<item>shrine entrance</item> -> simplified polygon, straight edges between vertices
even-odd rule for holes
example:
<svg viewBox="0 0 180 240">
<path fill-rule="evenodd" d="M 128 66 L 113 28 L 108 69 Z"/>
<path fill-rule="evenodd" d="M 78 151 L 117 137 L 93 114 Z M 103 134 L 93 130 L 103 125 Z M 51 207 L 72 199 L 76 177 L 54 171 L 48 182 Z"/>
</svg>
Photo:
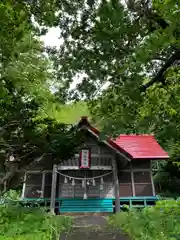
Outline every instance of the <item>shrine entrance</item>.
<svg viewBox="0 0 180 240">
<path fill-rule="evenodd" d="M 68 171 L 58 171 L 59 178 L 58 185 L 58 191 L 59 195 L 58 199 L 60 199 L 61 203 L 59 207 L 59 212 L 61 213 L 74 212 L 78 213 L 83 212 L 113 212 L 113 197 L 114 193 L 113 180 L 113 171 L 83 170 L 70 170 Z"/>
<path fill-rule="evenodd" d="M 98 142 L 96 138 L 92 137 L 91 138 L 91 134 L 87 133 L 87 141 L 81 146 L 79 148 L 73 158 L 63 161 L 58 164 L 53 166 L 51 197 L 51 210 L 53 211 L 56 201 L 60 202 L 59 209 L 59 213 L 74 212 L 113 212 L 113 205 L 114 199 L 116 199 L 117 205 L 116 209 L 119 210 L 120 208 L 119 195 L 119 186 L 117 178 L 116 153 L 113 152 L 111 148 L 102 143 Z"/>
<path fill-rule="evenodd" d="M 112 170 L 108 170 L 104 171 L 100 170 L 69 170 L 67 171 L 58 171 L 59 176 L 58 187 L 58 197 L 61 198 L 76 198 L 83 199 L 96 198 L 94 199 L 101 198 L 112 198 L 114 194 L 113 181 L 113 174 Z"/>
</svg>

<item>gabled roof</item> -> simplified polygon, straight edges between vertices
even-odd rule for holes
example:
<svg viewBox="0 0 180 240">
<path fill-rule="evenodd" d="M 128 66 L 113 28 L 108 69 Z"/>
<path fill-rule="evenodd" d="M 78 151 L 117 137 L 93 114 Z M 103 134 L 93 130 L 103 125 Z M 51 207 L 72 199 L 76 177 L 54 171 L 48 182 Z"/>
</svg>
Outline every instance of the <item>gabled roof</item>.
<svg viewBox="0 0 180 240">
<path fill-rule="evenodd" d="M 146 159 L 159 160 L 168 159 L 169 157 L 167 153 L 162 148 L 158 143 L 154 137 L 155 136 L 149 135 L 128 135 L 122 134 L 124 135 L 121 135 L 115 139 L 107 139 L 104 143 L 115 150 L 117 152 L 124 156 L 126 158 L 130 160 L 137 159 Z M 90 124 L 87 118 L 88 117 L 82 117 L 79 123 L 80 128 L 81 127 L 83 126 L 98 138 L 99 138 L 100 134 L 100 132 Z"/>
<path fill-rule="evenodd" d="M 165 159 L 169 158 L 168 154 L 166 153 L 158 143 L 154 137 L 155 136 L 149 135 L 121 135 L 113 141 L 115 143 L 122 148 L 131 155 L 133 159 Z"/>
</svg>

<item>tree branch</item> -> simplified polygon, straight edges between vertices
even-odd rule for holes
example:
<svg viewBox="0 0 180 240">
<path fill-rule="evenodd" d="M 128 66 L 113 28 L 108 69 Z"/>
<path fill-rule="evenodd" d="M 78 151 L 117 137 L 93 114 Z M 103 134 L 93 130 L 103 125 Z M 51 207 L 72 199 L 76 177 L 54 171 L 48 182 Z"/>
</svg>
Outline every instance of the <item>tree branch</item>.
<svg viewBox="0 0 180 240">
<path fill-rule="evenodd" d="M 6 180 L 7 181 L 8 181 L 17 173 L 22 173 L 31 168 L 35 166 L 34 165 L 41 161 L 44 157 L 47 154 L 43 153 L 39 158 L 37 158 L 28 165 L 27 167 L 20 170 L 17 168 L 12 167 L 11 166 L 10 171 L 7 171 L 4 177 L 0 179 L 0 184 L 4 184 Z"/>
<path fill-rule="evenodd" d="M 143 16 L 147 18 L 147 19 L 155 22 L 163 29 L 167 28 L 169 25 L 163 18 L 153 11 L 150 5 L 150 1 L 141 0 L 137 2 L 138 1 L 132 0 L 126 0 L 126 3 L 129 10 L 133 12 L 137 12 L 140 16 Z"/>
<path fill-rule="evenodd" d="M 164 75 L 168 68 L 172 66 L 172 65 L 175 61 L 180 59 L 180 50 L 179 50 L 177 51 L 170 57 L 169 58 L 156 75 L 156 76 L 152 78 L 149 82 L 141 86 L 140 89 L 141 92 L 144 92 L 151 86 L 155 83 L 157 82 L 161 82 L 163 85 L 165 81 L 165 79 Z"/>
</svg>

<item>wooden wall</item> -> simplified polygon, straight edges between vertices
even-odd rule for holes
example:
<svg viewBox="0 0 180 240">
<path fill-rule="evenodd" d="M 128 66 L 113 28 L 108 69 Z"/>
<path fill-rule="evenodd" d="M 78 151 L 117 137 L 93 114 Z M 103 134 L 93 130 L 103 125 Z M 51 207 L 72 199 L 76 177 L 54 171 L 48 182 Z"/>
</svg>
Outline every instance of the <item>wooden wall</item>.
<svg viewBox="0 0 180 240">
<path fill-rule="evenodd" d="M 152 181 L 151 162 L 148 160 L 135 160 L 128 164 L 124 168 L 119 170 L 118 175 L 120 187 L 120 196 L 124 197 L 133 196 L 151 196 L 155 195 L 153 180 Z"/>
<path fill-rule="evenodd" d="M 77 154 L 71 159 L 64 161 L 59 164 L 59 168 L 63 170 L 67 168 L 65 167 L 72 167 L 72 169 L 76 167 L 78 168 L 79 166 L 79 153 L 82 148 L 86 147 L 90 149 L 91 153 L 91 166 L 93 167 L 104 166 L 108 167 L 108 165 L 111 170 L 112 166 L 112 159 L 113 153 L 111 149 L 109 147 L 102 143 L 99 143 L 95 137 L 90 137 L 89 135 L 87 139 L 77 150 Z"/>
</svg>

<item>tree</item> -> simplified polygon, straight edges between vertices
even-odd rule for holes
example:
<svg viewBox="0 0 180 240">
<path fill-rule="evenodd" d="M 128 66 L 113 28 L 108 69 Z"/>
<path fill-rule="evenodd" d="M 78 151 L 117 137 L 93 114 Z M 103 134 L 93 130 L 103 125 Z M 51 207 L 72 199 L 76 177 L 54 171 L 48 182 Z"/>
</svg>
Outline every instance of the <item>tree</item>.
<svg viewBox="0 0 180 240">
<path fill-rule="evenodd" d="M 68 31 L 69 34 L 59 52 L 53 53 L 53 58 L 59 78 L 64 80 L 66 87 L 70 83 L 76 74 L 84 73 L 85 77 L 70 97 L 85 97 L 91 101 L 91 106 L 93 113 L 99 116 L 103 122 L 108 124 L 111 128 L 108 132 L 141 131 L 140 124 L 136 125 L 139 119 L 139 113 L 142 109 L 143 104 L 149 99 L 148 95 L 156 89 L 166 87 L 169 83 L 170 78 L 169 75 L 173 70 L 173 76 L 178 79 L 177 68 L 178 68 L 177 61 L 179 58 L 179 25 L 178 18 L 179 14 L 177 1 L 166 1 L 165 4 L 160 1 L 153 1 L 152 6 L 146 1 L 128 1 L 128 5 L 124 5 L 115 0 L 109 1 L 102 1 L 92 7 L 87 6 L 86 13 L 80 15 L 78 21 Z M 109 81 L 110 86 L 105 90 L 100 91 L 103 85 Z M 166 90 L 159 89 L 157 93 L 163 91 L 166 96 Z M 150 128 L 149 131 L 154 131 Z"/>
<path fill-rule="evenodd" d="M 0 38 L 0 53 L 1 57 L 0 66 L 0 94 L 1 98 L 0 103 L 0 148 L 1 152 L 0 157 L 0 165 L 4 170 L 4 175 L 0 180 L 1 185 L 6 182 L 8 188 L 17 184 L 21 175 L 27 168 L 31 168 L 36 164 L 49 158 L 51 159 L 50 163 L 66 159 L 70 157 L 78 143 L 78 134 L 75 128 L 72 126 L 60 123 L 55 119 L 41 115 L 42 109 L 52 104 L 57 104 L 55 96 L 51 93 L 50 88 L 53 81 L 53 70 L 50 62 L 44 51 L 44 47 L 37 36 L 37 32 L 30 21 L 28 13 L 25 9 L 26 5 L 20 4 L 13 1 L 7 1 L 0 4 L 1 19 L 0 20 L 1 27 Z"/>
<path fill-rule="evenodd" d="M 180 35 L 179 10 L 179 2 L 170 0 L 164 1 L 155 0 L 153 1 L 140 1 L 130 0 L 125 2 L 128 4 L 122 4 L 117 0 L 100 1 L 92 6 L 87 5 L 75 21 L 73 25 L 63 28 L 65 39 L 64 43 L 58 52 L 53 52 L 52 57 L 57 73 L 58 79 L 63 79 L 65 88 L 70 85 L 74 76 L 84 75 L 83 81 L 77 86 L 76 90 L 70 93 L 69 98 L 77 100 L 83 98 L 88 99 L 92 115 L 100 120 L 106 132 L 115 135 L 121 133 L 154 133 L 156 137 L 161 144 L 169 153 L 172 158 L 172 162 L 176 163 L 175 168 L 179 165 L 179 144 L 179 132 L 180 120 L 179 98 L 178 94 L 180 85 L 179 76 L 180 45 L 179 44 Z M 109 87 L 103 90 L 103 85 L 109 83 Z M 179 176 L 178 170 L 175 176 Z"/>
</svg>

